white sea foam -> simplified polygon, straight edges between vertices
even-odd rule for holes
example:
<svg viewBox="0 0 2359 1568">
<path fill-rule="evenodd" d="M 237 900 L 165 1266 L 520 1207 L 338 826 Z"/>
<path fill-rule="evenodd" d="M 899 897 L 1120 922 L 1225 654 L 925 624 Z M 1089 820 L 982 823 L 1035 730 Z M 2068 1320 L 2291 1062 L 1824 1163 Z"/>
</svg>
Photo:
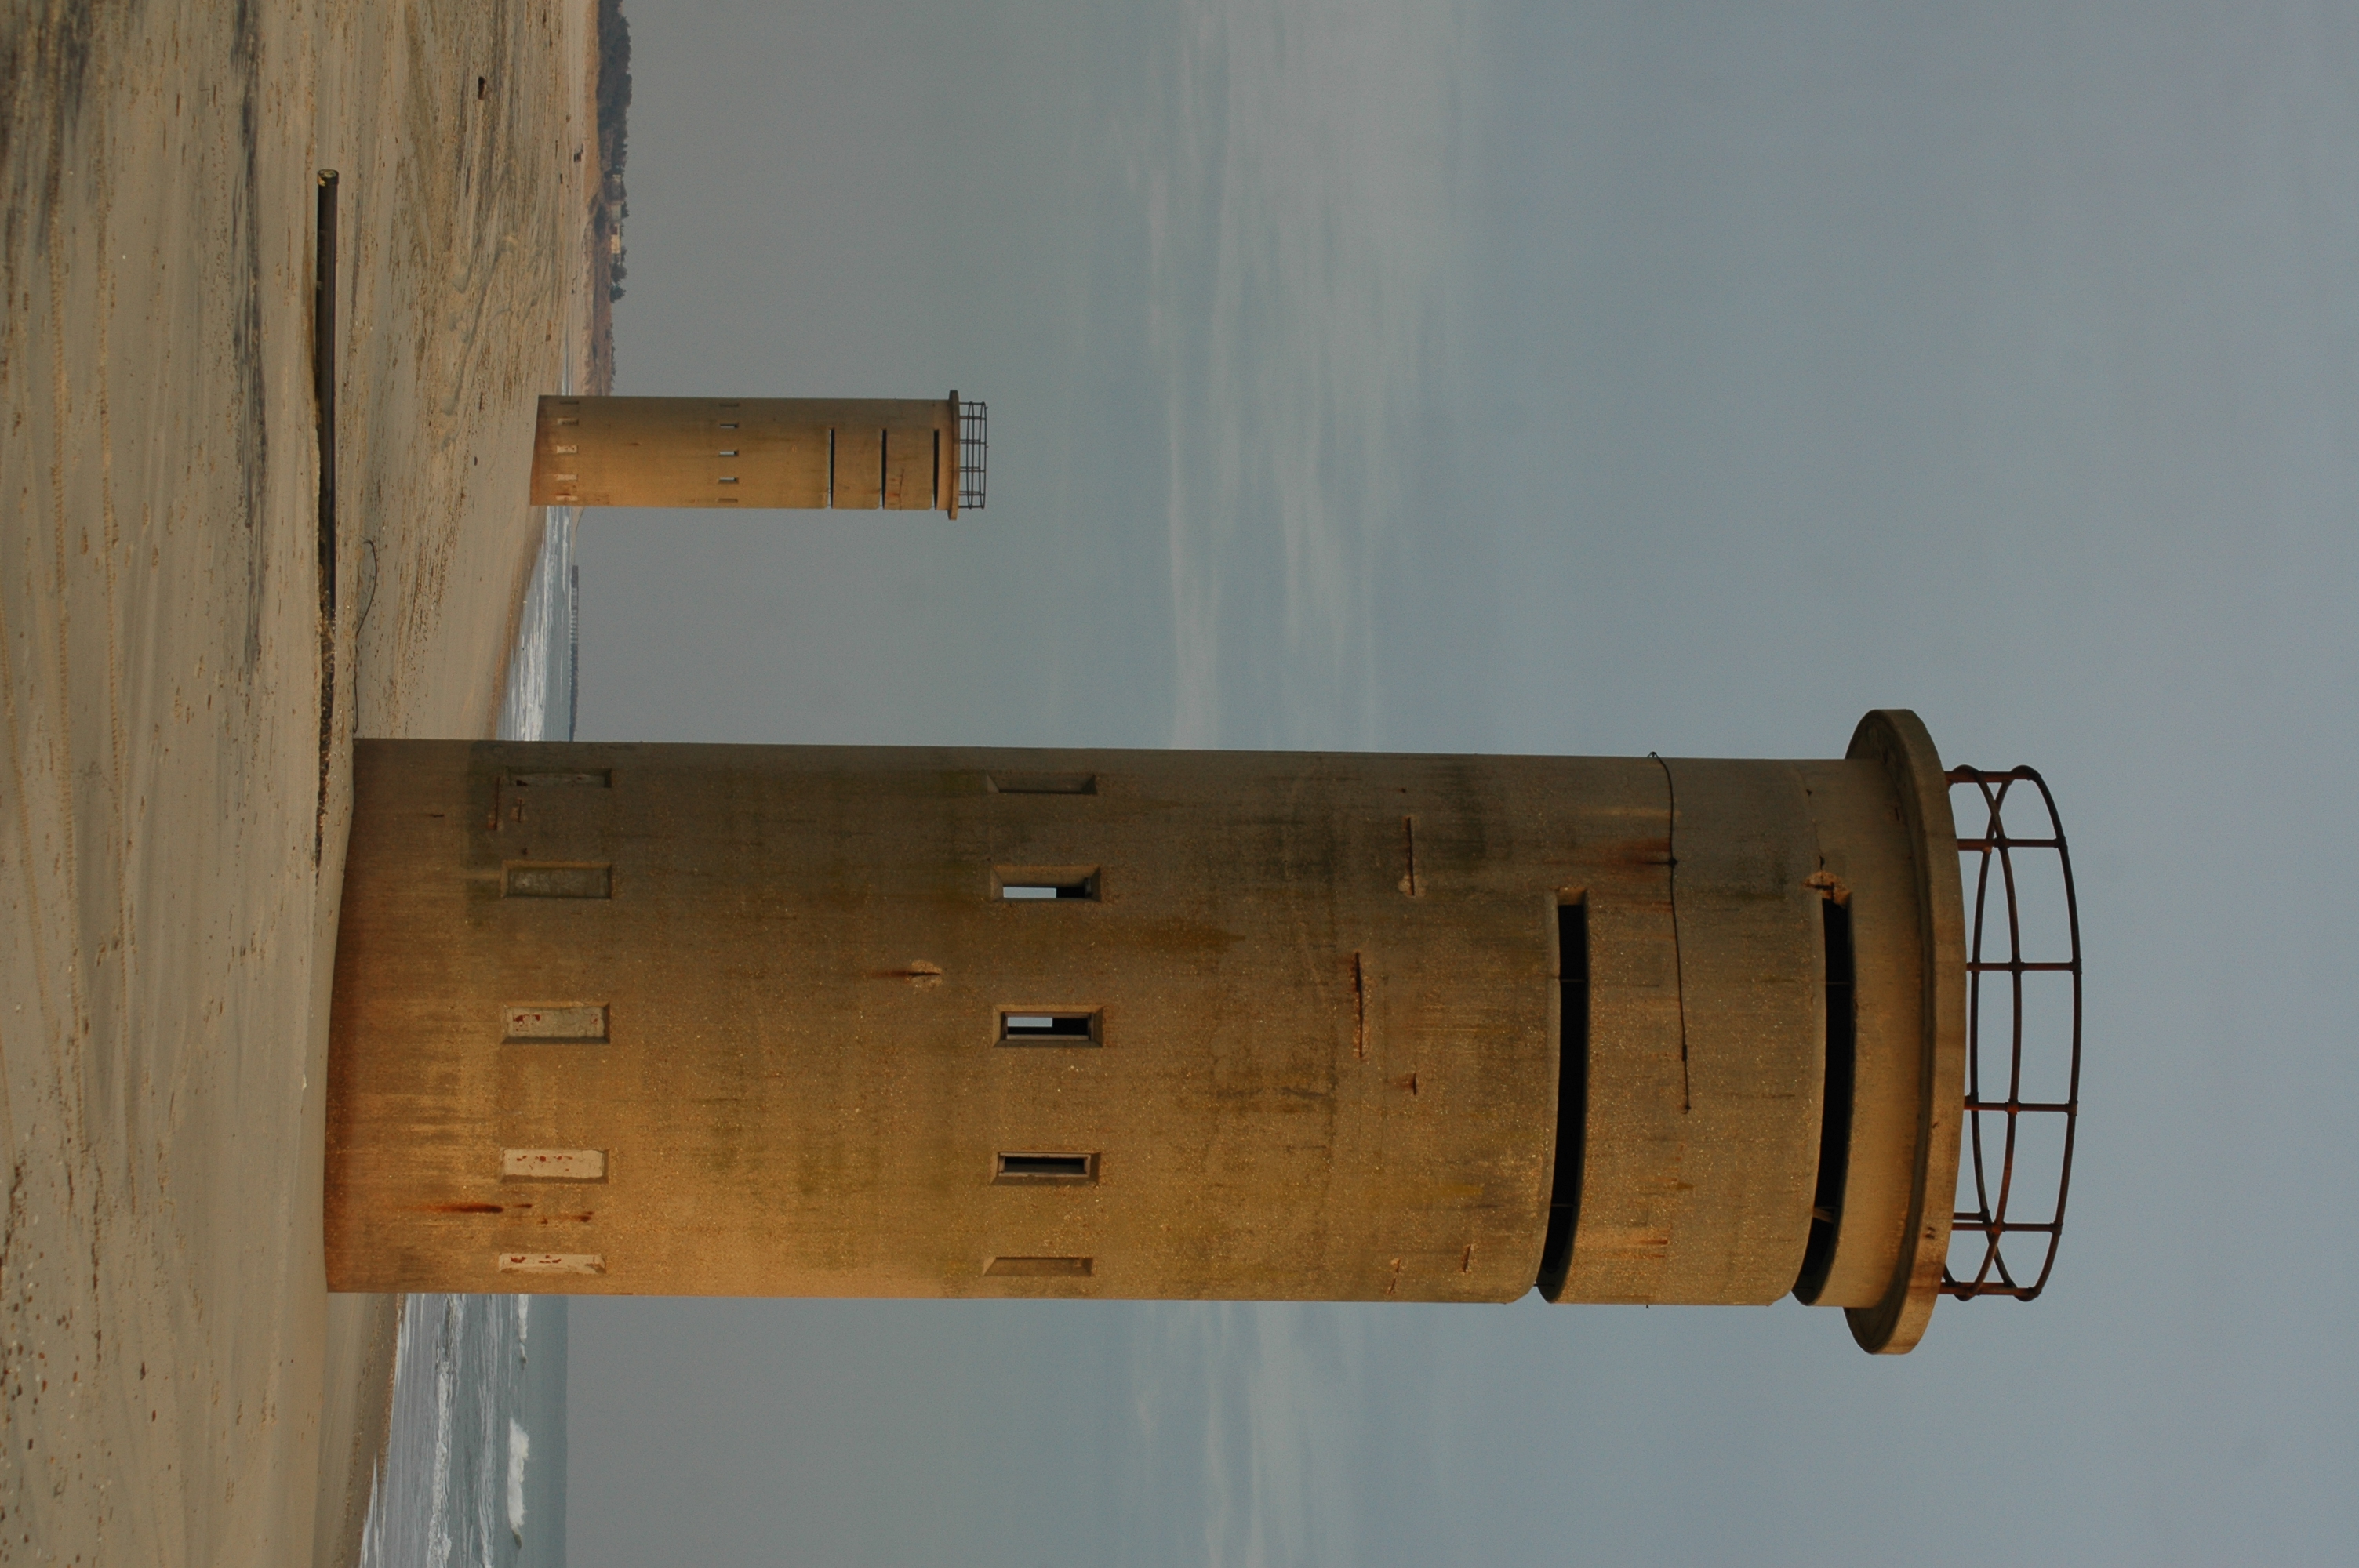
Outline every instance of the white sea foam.
<svg viewBox="0 0 2359 1568">
<path fill-rule="evenodd" d="M 565 740 L 571 737 L 574 714 L 577 581 L 573 560 L 580 508 L 552 507 L 547 510 L 544 536 L 518 620 L 518 637 L 510 654 L 497 731 L 502 739 Z"/>
<path fill-rule="evenodd" d="M 361 1556 L 364 1568 L 553 1568 L 564 1561 L 564 1393 L 567 1319 L 561 1301 L 529 1302 L 500 1295 L 428 1295 L 408 1297 L 397 1342 L 394 1402 L 386 1459 L 375 1478 Z M 527 1327 L 538 1331 L 529 1364 L 523 1354 Z M 523 1524 L 528 1511 L 534 1521 L 528 1539 Z"/>
<path fill-rule="evenodd" d="M 508 1423 L 508 1454 L 506 1497 L 506 1510 L 509 1530 L 520 1546 L 524 1538 L 523 1527 L 526 1516 L 525 1476 L 530 1444 L 528 1434 L 521 1424 L 512 1417 Z"/>
<path fill-rule="evenodd" d="M 441 1330 L 434 1344 L 435 1397 L 431 1445 L 429 1453 L 430 1502 L 427 1517 L 428 1562 L 440 1564 L 451 1562 L 453 1532 L 450 1510 L 457 1382 L 457 1339 L 461 1325 L 461 1305 L 456 1297 L 440 1296 Z"/>
</svg>

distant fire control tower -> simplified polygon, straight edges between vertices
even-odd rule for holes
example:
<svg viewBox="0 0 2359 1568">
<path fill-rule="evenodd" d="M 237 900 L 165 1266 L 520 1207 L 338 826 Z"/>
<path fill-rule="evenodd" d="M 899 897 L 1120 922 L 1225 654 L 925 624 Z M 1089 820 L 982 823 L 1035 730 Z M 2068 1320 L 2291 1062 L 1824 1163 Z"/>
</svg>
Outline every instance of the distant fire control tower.
<svg viewBox="0 0 2359 1568">
<path fill-rule="evenodd" d="M 986 406 L 960 400 L 954 391 L 942 400 L 543 396 L 539 402 L 530 492 L 534 505 L 929 510 L 958 514 L 985 503 Z"/>
<path fill-rule="evenodd" d="M 335 976 L 326 1173 L 326 1256 L 334 1290 L 1499 1302 L 1766 1303 L 1786 1294 L 1845 1309 L 1859 1344 L 1886 1353 L 1914 1345 L 1939 1293 L 2038 1293 L 2061 1229 L 2062 1167 L 2041 1178 L 2053 1213 L 2026 1223 L 2017 1131 L 2046 1117 L 2068 1166 L 2078 1077 L 2079 950 L 1984 952 L 1984 904 L 2015 934 L 2017 869 L 2038 854 L 2071 881 L 2047 788 L 2029 771 L 1945 773 L 1914 714 L 1871 712 L 1841 762 L 361 741 Z M 2040 1100 L 2025 1086 L 2022 991 L 2044 978 L 2071 985 L 2071 1078 Z M 1974 789 L 1990 826 L 1959 838 L 1951 789 Z M 2008 791 L 2048 815 L 2022 837 L 2004 827 Z M 1962 902 L 1961 850 L 1979 866 L 1972 917 Z"/>
</svg>

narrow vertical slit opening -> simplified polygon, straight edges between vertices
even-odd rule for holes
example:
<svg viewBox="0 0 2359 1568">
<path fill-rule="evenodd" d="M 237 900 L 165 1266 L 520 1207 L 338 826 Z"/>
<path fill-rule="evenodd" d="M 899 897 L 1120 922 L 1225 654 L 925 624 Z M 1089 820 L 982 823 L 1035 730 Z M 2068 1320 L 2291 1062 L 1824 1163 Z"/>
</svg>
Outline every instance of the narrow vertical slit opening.
<svg viewBox="0 0 2359 1568">
<path fill-rule="evenodd" d="M 1829 897 L 1822 900 L 1826 1032 L 1825 1075 L 1821 1147 L 1810 1229 L 1794 1293 L 1806 1303 L 1814 1303 L 1826 1286 L 1834 1260 L 1845 1188 L 1856 1069 L 1856 1011 L 1852 925 L 1848 904 Z"/>
<path fill-rule="evenodd" d="M 1536 1285 L 1547 1301 L 1559 1301 L 1565 1290 L 1573 1252 L 1584 1153 L 1589 1046 L 1589 946 L 1585 900 L 1560 902 L 1557 914 L 1560 1054 L 1555 1150 L 1549 1218 Z"/>
<path fill-rule="evenodd" d="M 827 506 L 832 508 L 834 502 L 836 473 L 835 467 L 836 430 L 831 427 L 827 432 Z"/>
</svg>

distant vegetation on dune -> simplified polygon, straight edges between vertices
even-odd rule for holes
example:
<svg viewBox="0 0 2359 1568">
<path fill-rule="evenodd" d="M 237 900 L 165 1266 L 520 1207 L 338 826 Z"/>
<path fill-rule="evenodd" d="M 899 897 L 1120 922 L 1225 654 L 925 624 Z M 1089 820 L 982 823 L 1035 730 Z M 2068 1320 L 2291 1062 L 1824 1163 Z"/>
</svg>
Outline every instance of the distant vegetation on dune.
<svg viewBox="0 0 2359 1568">
<path fill-rule="evenodd" d="M 629 27 L 619 0 L 600 0 L 598 14 L 600 64 L 597 106 L 602 167 L 611 176 L 619 177 L 624 165 L 626 141 L 625 117 L 632 93 Z"/>
<path fill-rule="evenodd" d="M 628 211 L 624 173 L 626 152 L 626 118 L 632 94 L 629 27 L 619 0 L 598 0 L 596 14 L 597 70 L 595 92 L 599 182 L 592 199 L 590 230 L 593 272 L 591 392 L 610 393 L 613 378 L 611 305 L 624 295 L 622 281 L 626 274 L 622 230 Z"/>
</svg>

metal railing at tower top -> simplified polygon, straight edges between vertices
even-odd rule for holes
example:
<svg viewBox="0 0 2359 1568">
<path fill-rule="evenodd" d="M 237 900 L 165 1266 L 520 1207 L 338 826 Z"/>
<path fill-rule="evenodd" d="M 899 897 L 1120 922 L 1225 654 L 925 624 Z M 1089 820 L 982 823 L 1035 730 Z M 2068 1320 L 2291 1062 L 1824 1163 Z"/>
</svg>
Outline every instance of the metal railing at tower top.
<svg viewBox="0 0 2359 1568">
<path fill-rule="evenodd" d="M 2040 1293 L 2053 1267 L 2065 1213 L 2077 1123 L 2082 1032 L 2082 970 L 2076 894 L 2067 844 L 2052 795 L 2038 773 L 2026 766 L 1995 773 L 1962 765 L 1946 773 L 1951 789 L 1971 785 L 1979 795 L 1984 820 L 1977 834 L 1961 812 L 1959 852 L 1973 860 L 1968 957 L 1968 1053 L 1962 1152 L 1944 1293 L 1962 1298 L 1995 1294 L 2027 1301 Z M 2045 818 L 2020 834 L 2008 828 L 2009 807 Z M 2006 1046 L 2000 1059 L 2001 1018 Z"/>
<path fill-rule="evenodd" d="M 987 470 L 987 405 L 981 401 L 959 402 L 959 509 L 982 509 L 985 506 Z"/>
</svg>

